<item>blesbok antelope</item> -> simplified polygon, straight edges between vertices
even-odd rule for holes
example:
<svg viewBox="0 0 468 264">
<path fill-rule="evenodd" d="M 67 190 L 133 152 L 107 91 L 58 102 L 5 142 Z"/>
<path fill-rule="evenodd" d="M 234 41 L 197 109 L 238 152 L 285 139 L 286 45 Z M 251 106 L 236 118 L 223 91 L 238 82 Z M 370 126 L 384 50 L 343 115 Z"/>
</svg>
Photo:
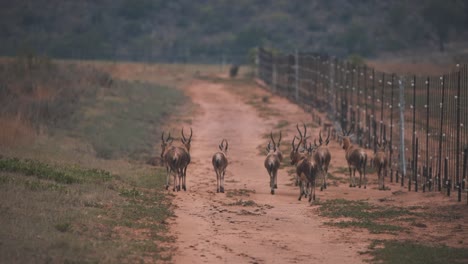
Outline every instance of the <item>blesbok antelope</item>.
<svg viewBox="0 0 468 264">
<path fill-rule="evenodd" d="M 342 142 L 342 146 L 345 151 L 345 155 L 348 165 L 350 176 L 350 187 L 356 187 L 355 178 L 355 171 L 358 170 L 360 177 L 359 184 L 359 188 L 361 188 L 362 176 L 364 176 L 364 189 L 367 185 L 366 173 L 367 157 L 366 151 L 359 147 L 352 144 L 350 139 L 351 135 L 352 128 L 346 132 L 343 129 Z"/>
<path fill-rule="evenodd" d="M 387 175 L 388 158 L 386 153 L 385 150 L 386 146 L 386 142 L 384 141 L 381 145 L 378 141 L 377 143 L 377 147 L 378 147 L 375 153 L 374 154 L 373 163 L 375 169 L 376 167 L 378 174 L 378 180 L 379 190 L 385 190 L 385 187 L 384 180 Z"/>
<path fill-rule="evenodd" d="M 185 192 L 186 190 L 186 174 L 187 168 L 191 161 L 190 151 L 192 135 L 193 135 L 192 128 L 190 128 L 190 136 L 187 138 L 185 137 L 183 127 L 181 133 L 182 136 L 181 141 L 185 149 L 184 149 L 181 162 L 183 167 L 182 170 L 182 187 Z"/>
<path fill-rule="evenodd" d="M 321 135 L 321 131 L 320 129 L 319 136 L 319 144 L 317 145 L 315 139 L 314 141 L 315 149 L 313 155 L 315 161 L 322 174 L 322 183 L 320 187 L 320 191 L 322 191 L 327 188 L 327 182 L 328 170 L 331 159 L 331 155 L 329 150 L 328 150 L 327 146 L 329 142 L 330 134 L 330 130 L 328 133 L 328 137 L 324 140 L 323 140 Z"/>
<path fill-rule="evenodd" d="M 274 189 L 278 188 L 277 187 L 277 173 L 280 166 L 280 164 L 282 160 L 282 154 L 279 149 L 281 138 L 281 131 L 280 133 L 280 137 L 277 144 L 276 142 L 275 144 L 272 133 L 269 135 L 271 136 L 271 140 L 268 144 L 268 145 L 266 149 L 268 153 L 264 163 L 264 165 L 270 177 L 270 182 L 271 194 L 274 194 Z"/>
<path fill-rule="evenodd" d="M 275 152 L 278 157 L 281 163 L 283 159 L 283 155 L 280 149 L 281 140 L 282 138 L 282 134 L 280 130 L 279 135 L 278 142 L 275 142 L 272 132 L 270 133 L 270 137 L 272 142 L 276 149 Z M 276 185 L 276 183 L 274 184 Z M 274 187 L 276 188 L 278 187 Z"/>
<path fill-rule="evenodd" d="M 300 159 L 307 154 L 303 151 L 307 150 L 307 148 L 306 144 L 303 144 L 307 138 L 306 138 L 306 134 L 307 132 L 305 124 L 303 124 L 304 128 L 304 136 L 302 133 L 299 128 L 298 123 L 296 126 L 300 136 L 298 139 L 300 140 L 297 146 L 295 144 L 295 139 L 297 138 L 295 135 L 292 141 L 292 149 L 290 155 L 291 165 L 296 165 L 299 160 L 302 160 Z M 295 186 L 299 186 L 299 175 L 296 175 L 295 182 Z M 304 148 L 300 151 L 299 151 L 301 145 L 302 143 Z"/>
<path fill-rule="evenodd" d="M 184 165 L 182 161 L 182 157 L 184 156 L 185 151 L 184 149 L 180 147 L 176 147 L 172 146 L 164 153 L 164 161 L 169 171 L 166 183 L 166 189 L 168 189 L 169 185 L 169 178 L 170 174 L 173 174 L 174 178 L 174 184 L 173 191 L 179 191 L 180 189 L 180 184 L 183 174 L 183 169 Z M 179 182 L 177 182 L 177 177 L 179 180 Z"/>
<path fill-rule="evenodd" d="M 300 156 L 300 160 L 297 161 L 296 166 L 296 173 L 299 179 L 299 191 L 300 193 L 298 199 L 300 202 L 303 196 L 308 197 L 308 201 L 310 202 L 315 199 L 315 194 L 316 178 L 319 169 L 313 157 L 312 156 L 313 148 L 311 144 L 307 148 L 307 154 Z"/>
<path fill-rule="evenodd" d="M 228 165 L 227 154 L 228 147 L 228 143 L 226 139 L 222 139 L 220 146 L 219 144 L 219 149 L 220 151 L 214 154 L 212 158 L 212 161 L 213 167 L 215 171 L 217 179 L 217 192 L 220 193 L 218 192 L 224 193 L 224 178 L 226 169 Z"/>
</svg>

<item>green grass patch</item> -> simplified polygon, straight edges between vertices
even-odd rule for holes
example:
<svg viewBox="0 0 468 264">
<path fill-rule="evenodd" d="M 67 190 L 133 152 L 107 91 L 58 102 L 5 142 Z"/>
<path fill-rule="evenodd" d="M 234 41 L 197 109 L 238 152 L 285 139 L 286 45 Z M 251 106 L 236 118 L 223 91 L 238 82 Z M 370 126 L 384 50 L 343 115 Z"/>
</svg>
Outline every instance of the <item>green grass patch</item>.
<svg viewBox="0 0 468 264">
<path fill-rule="evenodd" d="M 250 195 L 255 193 L 255 190 L 241 189 L 235 189 L 231 190 L 228 190 L 226 194 L 226 196 L 231 198 L 237 196 L 244 196 L 249 197 Z"/>
<path fill-rule="evenodd" d="M 171 197 L 166 195 L 163 186 L 165 172 L 161 169 L 150 170 L 136 166 L 128 167 L 120 177 L 112 177 L 109 172 L 83 168 L 54 165 L 32 160 L 9 159 L 3 158 L 0 160 L 3 165 L 0 171 L 0 198 L 2 202 L 0 208 L 0 224 L 4 227 L 0 232 L 0 237 L 4 238 L 0 252 L 1 260 L 6 263 L 15 262 L 101 262 L 105 260 L 111 262 L 125 262 L 136 263 L 150 260 L 154 262 L 161 260 L 170 260 L 171 252 L 160 243 L 173 241 L 173 238 L 167 235 L 167 218 L 173 215 L 171 204 Z M 63 180 L 69 178 L 60 173 L 71 175 L 73 184 Z M 107 175 L 106 182 L 102 181 L 101 175 Z"/>
<path fill-rule="evenodd" d="M 275 129 L 281 129 L 286 127 L 291 124 L 290 123 L 290 122 L 286 120 L 281 120 L 276 124 Z"/>
<path fill-rule="evenodd" d="M 356 201 L 341 199 L 335 199 L 322 202 L 319 202 L 320 208 L 320 215 L 325 217 L 334 218 L 347 218 L 351 220 L 335 222 L 334 221 L 326 222 L 326 224 L 341 227 L 353 227 L 366 228 L 372 233 L 393 233 L 405 230 L 404 228 L 396 225 L 394 225 L 395 221 L 405 221 L 410 216 L 416 216 L 421 214 L 417 212 L 413 212 L 408 209 L 404 208 L 389 206 L 379 206 L 373 205 L 365 201 Z M 392 220 L 392 224 L 385 223 Z"/>
<path fill-rule="evenodd" d="M 360 228 L 367 229 L 369 232 L 374 234 L 389 233 L 395 234 L 397 232 L 403 231 L 406 229 L 404 228 L 399 226 L 387 224 L 382 224 L 375 222 L 367 220 L 363 220 L 365 221 L 349 221 L 329 222 L 325 222 L 326 225 L 334 226 L 342 228 Z"/>
<path fill-rule="evenodd" d="M 113 176 L 109 172 L 98 169 L 87 169 L 74 166 L 69 166 L 53 165 L 34 160 L 13 158 L 0 158 L 0 171 L 19 173 L 30 176 L 34 176 L 40 179 L 52 180 L 59 183 L 69 184 L 87 182 L 101 182 L 110 180 Z"/>
<path fill-rule="evenodd" d="M 102 89 L 100 95 L 84 102 L 85 106 L 76 117 L 76 129 L 73 130 L 72 135 L 86 140 L 91 143 L 96 153 L 97 157 L 106 159 L 125 158 L 140 160 L 151 155 L 153 151 L 153 145 L 160 123 L 167 117 L 180 105 L 186 101 L 182 91 L 170 87 L 143 82 L 133 81 L 116 81 L 111 89 Z"/>
<path fill-rule="evenodd" d="M 371 263 L 376 263 L 389 264 L 394 263 L 417 264 L 460 263 L 468 263 L 468 248 L 454 248 L 443 245 L 437 245 L 433 246 L 429 245 L 425 245 L 409 241 L 397 241 L 391 240 L 389 241 L 375 241 L 371 244 L 369 253 L 373 258 Z"/>
</svg>

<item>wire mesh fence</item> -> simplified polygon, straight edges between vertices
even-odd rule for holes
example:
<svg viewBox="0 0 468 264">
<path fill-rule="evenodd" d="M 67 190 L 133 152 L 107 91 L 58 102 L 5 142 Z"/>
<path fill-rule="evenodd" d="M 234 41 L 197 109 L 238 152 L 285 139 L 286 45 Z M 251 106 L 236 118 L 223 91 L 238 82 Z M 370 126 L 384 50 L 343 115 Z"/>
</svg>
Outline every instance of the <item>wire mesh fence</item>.
<svg viewBox="0 0 468 264">
<path fill-rule="evenodd" d="M 386 142 L 390 165 L 390 181 L 406 185 L 410 191 L 442 191 L 451 196 L 451 191 L 456 191 L 461 202 L 463 191 L 467 191 L 468 132 L 466 128 L 468 121 L 468 65 L 457 65 L 457 69 L 452 72 L 437 76 L 400 75 L 378 71 L 368 66 L 338 59 L 322 54 L 297 52 L 293 54 L 274 54 L 260 47 L 258 54 L 257 72 L 258 76 L 272 92 L 288 98 L 307 109 L 326 113 L 328 119 L 332 121 L 332 134 L 339 134 L 344 129 L 352 129 L 360 146 L 375 150 L 378 143 Z"/>
</svg>

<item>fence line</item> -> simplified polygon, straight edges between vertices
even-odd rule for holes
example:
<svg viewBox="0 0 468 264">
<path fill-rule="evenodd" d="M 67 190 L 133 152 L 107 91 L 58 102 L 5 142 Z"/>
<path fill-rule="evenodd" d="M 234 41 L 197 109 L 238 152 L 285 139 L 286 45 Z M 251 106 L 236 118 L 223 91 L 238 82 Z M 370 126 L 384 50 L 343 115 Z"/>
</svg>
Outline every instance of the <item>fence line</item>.
<svg viewBox="0 0 468 264">
<path fill-rule="evenodd" d="M 334 133 L 340 133 L 341 128 L 352 128 L 360 146 L 375 150 L 378 142 L 387 141 L 387 149 L 390 160 L 390 181 L 400 182 L 403 187 L 406 183 L 409 191 L 446 191 L 448 196 L 452 190 L 458 192 L 458 200 L 461 201 L 461 194 L 467 187 L 468 132 L 465 127 L 468 123 L 468 65 L 458 65 L 455 71 L 439 76 L 398 75 L 391 73 L 380 72 L 365 65 L 357 65 L 322 54 L 313 53 L 275 54 L 259 47 L 257 62 L 257 77 L 262 80 L 272 92 L 288 98 L 312 112 L 318 111 L 326 114 L 328 119 L 332 120 Z"/>
</svg>

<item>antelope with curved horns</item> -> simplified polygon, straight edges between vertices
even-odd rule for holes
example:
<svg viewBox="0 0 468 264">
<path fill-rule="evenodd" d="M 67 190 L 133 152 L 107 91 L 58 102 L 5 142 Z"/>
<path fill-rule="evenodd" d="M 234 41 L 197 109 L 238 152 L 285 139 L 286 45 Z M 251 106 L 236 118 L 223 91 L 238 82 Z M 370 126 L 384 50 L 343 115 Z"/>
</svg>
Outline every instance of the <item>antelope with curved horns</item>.
<svg viewBox="0 0 468 264">
<path fill-rule="evenodd" d="M 301 139 L 302 137 L 302 142 L 304 151 L 306 151 L 308 149 L 307 144 L 307 139 L 311 137 L 309 136 L 307 136 L 307 128 L 304 122 L 303 124 L 304 132 L 303 136 L 299 128 L 298 124 L 296 124 L 296 127 L 299 133 L 300 137 Z"/>
<path fill-rule="evenodd" d="M 329 142 L 330 134 L 330 130 L 328 133 L 327 138 L 323 141 L 321 134 L 321 129 L 319 132 L 319 145 L 316 144 L 316 140 L 314 139 L 315 150 L 313 154 L 314 159 L 321 172 L 322 176 L 322 184 L 320 187 L 320 191 L 322 191 L 327 188 L 327 182 L 328 170 L 331 159 L 331 154 L 327 146 Z"/>
<path fill-rule="evenodd" d="M 172 146 L 173 139 L 169 133 L 166 139 L 164 137 L 164 132 L 162 132 L 161 139 L 161 154 L 160 154 L 162 166 L 163 164 L 166 168 L 167 175 L 166 178 L 166 183 L 165 187 L 167 191 L 169 184 L 171 169 L 167 160 L 166 159 L 166 155 L 169 151 L 171 149 L 176 147 Z"/>
<path fill-rule="evenodd" d="M 362 175 L 364 175 L 364 189 L 367 185 L 366 172 L 367 158 L 367 154 L 365 150 L 359 147 L 352 144 L 350 137 L 352 136 L 351 133 L 352 128 L 346 132 L 343 129 L 342 142 L 343 146 L 342 146 L 345 151 L 345 155 L 348 165 L 350 176 L 350 187 L 356 187 L 355 178 L 355 171 L 358 170 L 360 177 L 359 184 L 359 188 L 361 188 L 362 179 Z"/>
<path fill-rule="evenodd" d="M 280 136 L 278 142 L 279 143 L 275 143 L 272 133 L 270 135 L 271 139 L 271 140 L 268 144 L 267 148 L 266 149 L 268 153 L 264 163 L 264 165 L 270 177 L 270 182 L 271 194 L 274 194 L 274 189 L 278 188 L 277 187 L 277 173 L 280 166 L 280 164 L 282 160 L 282 154 L 279 148 L 281 140 L 281 133 L 280 131 Z"/>
<path fill-rule="evenodd" d="M 299 149 L 304 140 L 308 139 L 304 137 L 307 135 L 305 134 L 307 133 L 305 123 L 304 126 L 304 136 L 303 135 L 299 128 L 298 124 L 297 123 L 296 127 L 299 133 L 299 138 L 295 136 L 294 137 L 292 141 L 292 149 L 290 155 L 291 165 L 295 165 L 300 161 L 302 157 L 306 155 L 304 152 L 300 152 Z M 296 175 L 295 182 L 295 186 L 299 186 L 299 175 Z M 298 138 L 299 142 L 296 147 L 295 143 L 295 139 Z M 303 149 L 306 150 L 306 145 L 304 145 Z"/>
<path fill-rule="evenodd" d="M 220 193 L 218 192 L 224 193 L 224 178 L 226 169 L 228 165 L 227 154 L 228 147 L 228 143 L 226 139 L 223 139 L 219 145 L 219 149 L 220 151 L 214 154 L 212 158 L 212 161 L 213 167 L 215 171 L 217 179 L 217 192 Z"/>
<path fill-rule="evenodd" d="M 386 145 L 386 141 L 383 141 L 383 143 L 376 142 L 378 147 L 375 153 L 374 152 L 373 164 L 375 169 L 376 167 L 378 174 L 378 178 L 379 190 L 385 190 L 385 187 L 384 180 L 387 175 L 388 159 L 387 155 L 385 151 Z"/>
<path fill-rule="evenodd" d="M 190 128 L 190 134 L 189 138 L 186 138 L 184 134 L 184 130 L 182 127 L 181 134 L 182 136 L 181 141 L 185 149 L 181 158 L 181 166 L 183 166 L 182 171 L 182 187 L 185 192 L 186 190 L 186 174 L 187 168 L 191 161 L 190 151 L 191 145 L 191 141 L 193 133 L 192 128 Z"/>
<path fill-rule="evenodd" d="M 315 195 L 316 177 L 318 173 L 319 169 L 312 154 L 314 150 L 311 143 L 307 148 L 307 154 L 302 156 L 300 160 L 296 163 L 296 173 L 299 178 L 299 188 L 300 194 L 298 200 L 300 201 L 303 196 L 308 197 L 308 201 L 311 203 L 312 200 L 315 200 Z"/>
<path fill-rule="evenodd" d="M 173 191 L 180 191 L 180 185 L 183 174 L 183 170 L 184 166 L 183 161 L 183 157 L 186 152 L 184 148 L 172 146 L 167 146 L 163 154 L 163 159 L 166 166 L 167 171 L 168 171 L 166 183 L 166 190 L 169 186 L 169 178 L 172 173 L 174 177 L 174 184 Z M 178 177 L 179 183 L 177 180 Z"/>
<path fill-rule="evenodd" d="M 272 132 L 270 133 L 270 137 L 273 144 L 276 148 L 276 150 L 275 151 L 278 156 L 278 157 L 280 160 L 281 163 L 283 159 L 283 155 L 280 149 L 280 146 L 282 137 L 282 133 L 280 130 L 279 134 L 279 138 L 277 144 L 275 141 Z"/>
</svg>

